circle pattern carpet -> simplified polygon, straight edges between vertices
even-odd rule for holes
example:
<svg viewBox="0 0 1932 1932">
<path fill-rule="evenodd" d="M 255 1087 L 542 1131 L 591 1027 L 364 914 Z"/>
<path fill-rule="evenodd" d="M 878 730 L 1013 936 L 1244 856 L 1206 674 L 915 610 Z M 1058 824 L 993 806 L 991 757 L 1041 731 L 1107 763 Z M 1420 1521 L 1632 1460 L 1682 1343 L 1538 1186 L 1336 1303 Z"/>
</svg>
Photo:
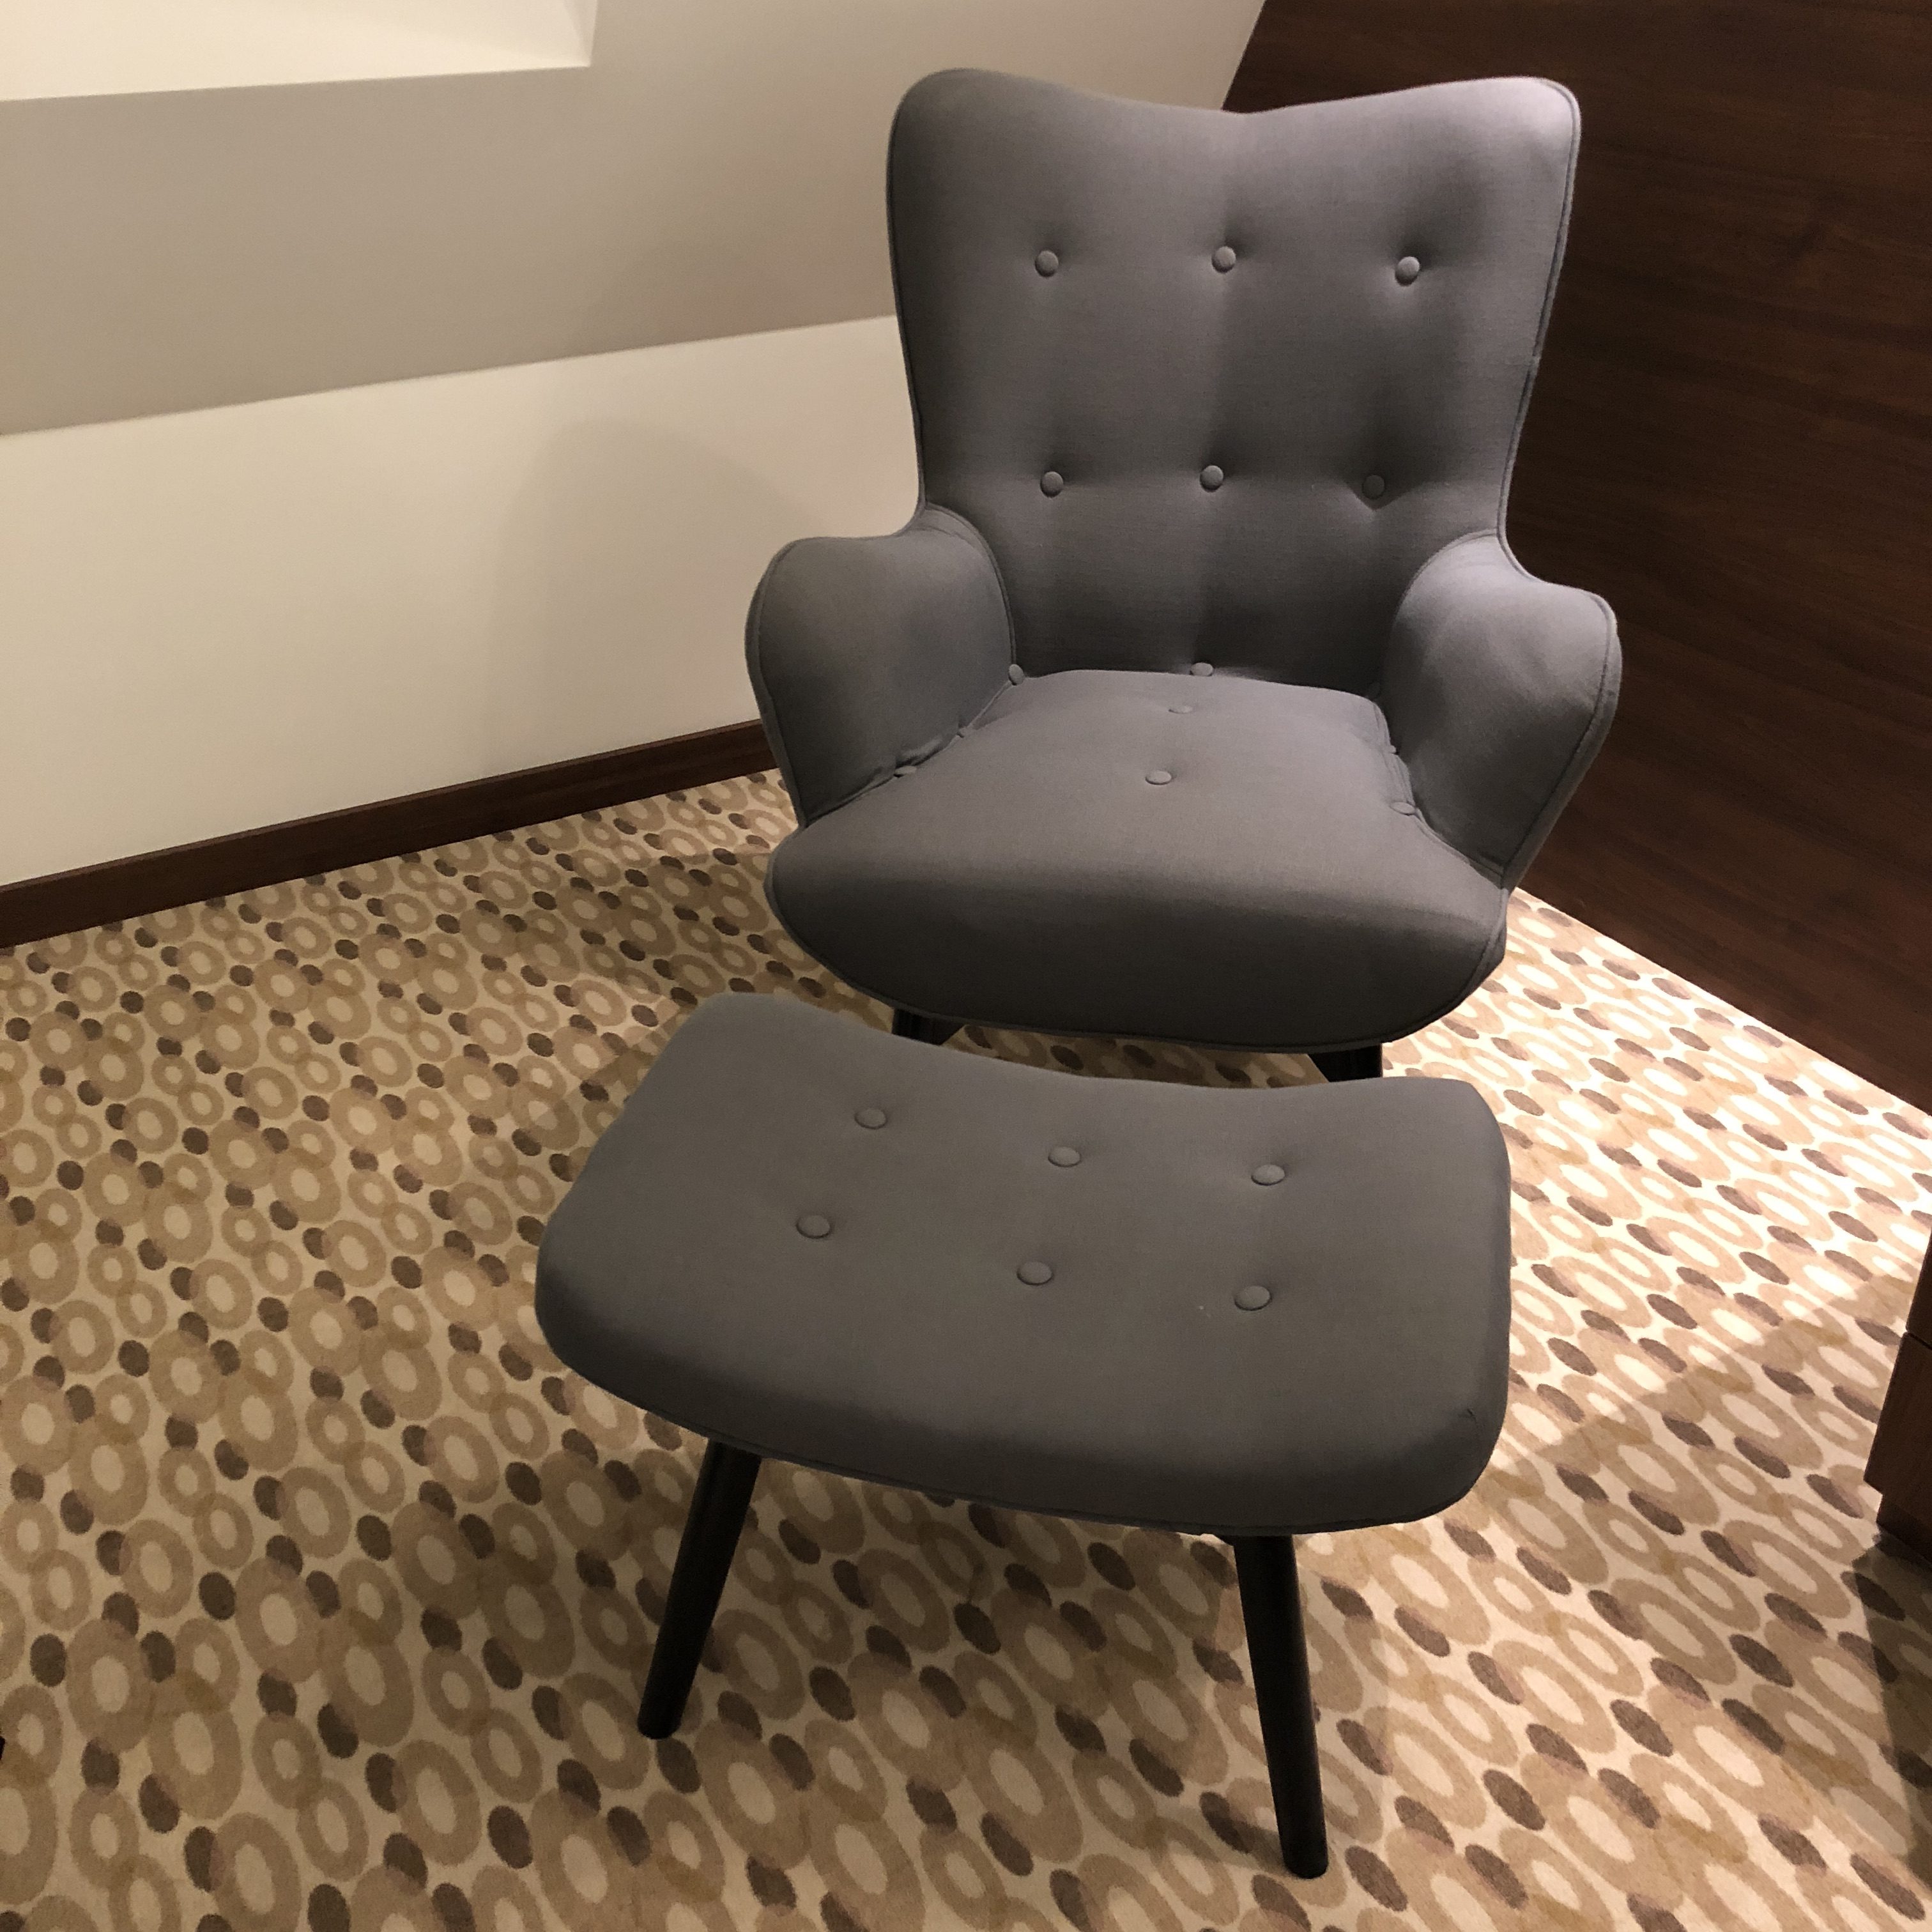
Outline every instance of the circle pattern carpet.
<svg viewBox="0 0 1932 1932">
<path fill-rule="evenodd" d="M 1018 1516 L 768 1466 L 684 1729 L 652 1747 L 632 1718 L 700 1445 L 562 1372 L 530 1318 L 534 1242 L 587 1149 L 685 1012 L 729 986 L 884 1018 L 798 955 L 764 907 L 760 867 L 789 823 L 782 792 L 764 776 L 249 893 L 0 953 L 0 1932 L 533 1932 L 542 1928 L 1072 1928 L 1072 1932 L 1818 1928 L 1871 1932 L 1923 1920 L 1932 1867 L 1928 1575 L 1876 1545 L 1862 1468 L 1932 1211 L 1926 1120 L 1549 908 L 1520 896 L 1506 963 L 1457 1015 L 1391 1050 L 1392 1070 L 1472 1080 L 1505 1124 L 1517 1192 L 1513 1408 L 1494 1464 L 1468 1499 L 1432 1522 L 1307 1541 L 1302 1554 L 1334 1864 L 1319 1882 L 1287 1879 L 1274 1844 L 1230 1560 L 1214 1541 Z M 960 1048 L 1085 1072 L 1238 1087 L 1316 1078 L 1306 1062 L 976 1032 Z"/>
</svg>

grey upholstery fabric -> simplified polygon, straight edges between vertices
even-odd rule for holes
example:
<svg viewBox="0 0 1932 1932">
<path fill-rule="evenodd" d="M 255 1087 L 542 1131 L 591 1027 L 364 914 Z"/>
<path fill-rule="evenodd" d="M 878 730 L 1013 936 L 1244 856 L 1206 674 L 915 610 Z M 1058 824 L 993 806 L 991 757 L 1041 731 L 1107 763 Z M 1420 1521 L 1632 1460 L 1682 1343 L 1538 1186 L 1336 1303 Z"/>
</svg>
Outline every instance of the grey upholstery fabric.
<svg viewBox="0 0 1932 1932">
<path fill-rule="evenodd" d="M 805 540 L 780 554 L 761 586 L 749 621 L 762 646 L 751 667 L 762 713 L 789 721 L 790 734 L 772 733 L 785 782 L 802 818 L 816 818 L 954 739 L 1007 684 L 1010 632 L 999 574 L 982 538 L 962 519 L 928 503 L 905 530 L 890 536 L 834 542 Z M 793 740 L 812 748 L 802 764 L 788 755 Z"/>
<path fill-rule="evenodd" d="M 849 1474 L 1022 1509 L 1243 1534 L 1308 1532 L 1418 1518 L 1448 1506 L 1474 1481 L 1496 1440 L 1505 1406 L 1510 1250 L 1507 1158 L 1499 1131 L 1478 1094 L 1460 1082 L 1418 1079 L 1239 1093 L 1094 1079 L 1002 1064 L 889 1036 L 776 998 L 722 995 L 688 1020 L 591 1156 L 544 1237 L 536 1304 L 543 1333 L 565 1362 L 622 1399 L 734 1446 Z"/>
<path fill-rule="evenodd" d="M 1516 884 L 1610 728 L 1620 668 L 1612 620 L 1600 599 L 1531 577 L 1494 532 L 1481 532 L 1445 546 L 1414 576 L 1399 608 L 1384 664 L 1380 699 L 1394 742 L 1400 744 L 1418 804 L 1430 824 L 1474 866 L 1508 888 Z M 1481 692 L 1480 704 L 1468 702 L 1472 689 Z"/>
<path fill-rule="evenodd" d="M 1474 986 L 1496 962 L 1504 938 L 1503 894 L 1424 824 L 1379 708 L 1366 698 L 1323 688 L 1154 673 L 1076 670 L 1002 688 L 976 726 L 947 752 L 859 798 L 783 847 L 768 885 L 773 908 L 809 953 L 850 964 L 861 987 L 916 1011 L 1079 1033 L 1103 1013 L 1114 1032 L 1172 1036 L 1192 1017 L 1197 1037 L 1229 1046 L 1275 1038 L 1291 1002 L 1302 1045 L 1396 1037 L 1428 1022 Z M 856 932 L 868 934 L 862 958 L 851 958 Z"/>
<path fill-rule="evenodd" d="M 1382 710 L 1426 830 L 1464 866 L 1485 935 L 1608 728 L 1618 676 L 1614 624 L 1600 599 L 1529 578 L 1502 538 L 1506 488 L 1561 254 L 1578 132 L 1574 101 L 1559 87 L 1529 79 L 1472 82 L 1244 116 L 1105 99 L 1031 80 L 950 72 L 913 88 L 895 124 L 888 190 L 898 304 L 920 446 L 923 501 L 910 532 L 862 553 L 847 539 L 794 544 L 767 573 L 748 633 L 760 704 L 806 826 L 774 862 L 775 905 L 818 958 L 894 1004 L 955 1017 L 1275 1047 L 1336 1046 L 1392 1037 L 1453 1006 L 1494 947 L 1444 934 L 1434 898 L 1408 899 L 1406 861 L 1364 834 L 1348 850 L 1370 867 L 1338 904 L 1316 831 L 1337 817 L 1366 825 L 1377 798 L 1356 790 L 1300 827 L 1261 802 L 1280 773 L 1238 774 L 1273 718 L 1360 735 L 1360 711 L 1316 700 L 1340 693 Z M 1123 935 L 1184 997 L 1128 1013 L 1069 956 L 1058 998 L 1039 1003 L 1048 953 L 1069 947 L 1082 898 L 1058 922 L 1024 890 L 938 926 L 892 850 L 916 794 L 890 782 L 904 765 L 957 766 L 1002 716 L 1001 658 L 1033 680 L 1094 673 L 1055 713 L 1065 729 L 1025 789 L 1050 797 L 1114 743 L 1103 678 L 1205 668 L 1253 728 L 1215 755 L 1216 812 L 1204 843 L 1248 847 L 1235 901 L 1203 890 L 1228 862 L 1169 835 L 1083 848 L 1078 827 L 1043 817 L 1035 834 L 1111 903 L 1138 902 L 1149 922 Z M 1001 801 L 956 789 L 956 824 L 902 832 L 947 877 L 986 877 L 982 817 L 1004 818 Z M 1350 785 L 1360 763 L 1342 742 L 1311 758 L 1306 730 L 1276 756 Z M 1255 946 L 1281 946 L 1271 1002 L 1250 998 Z M 978 755 L 981 782 L 1014 784 L 1010 762 Z M 958 542 L 942 566 L 928 532 L 940 518 Z M 922 988 L 946 980 L 955 1006 L 922 1007 Z M 859 801 L 870 843 L 839 819 Z"/>
</svg>

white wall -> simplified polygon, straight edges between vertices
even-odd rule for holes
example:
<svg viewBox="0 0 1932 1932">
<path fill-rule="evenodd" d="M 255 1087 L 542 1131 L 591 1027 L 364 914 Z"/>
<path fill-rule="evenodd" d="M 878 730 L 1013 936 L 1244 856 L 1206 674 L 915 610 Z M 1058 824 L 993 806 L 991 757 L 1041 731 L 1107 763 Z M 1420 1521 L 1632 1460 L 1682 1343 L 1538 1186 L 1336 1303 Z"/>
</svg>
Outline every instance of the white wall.
<svg viewBox="0 0 1932 1932">
<path fill-rule="evenodd" d="M 934 68 L 978 64 L 1201 106 L 1223 98 L 1259 0 L 601 0 L 587 68 L 10 100 L 0 48 L 0 591 L 7 709 L 0 742 L 0 883 L 749 718 L 741 630 L 748 595 L 769 555 L 794 536 L 895 527 L 915 486 L 882 221 L 885 140 L 898 95 Z M 590 0 L 488 0 L 495 10 L 550 4 L 587 23 Z M 209 7 L 223 0 L 84 0 L 87 6 Z"/>
<path fill-rule="evenodd" d="M 0 880 L 14 880 L 748 718 L 756 712 L 742 668 L 743 618 L 754 583 L 773 551 L 800 533 L 881 532 L 904 521 L 915 494 L 910 431 L 895 325 L 887 318 L 566 360 L 0 439 L 0 610 L 8 614 L 5 726 L 0 748 Z"/>
<path fill-rule="evenodd" d="M 7 0 L 0 8 L 0 100 L 268 86 L 586 64 L 589 59 L 596 0 Z"/>
<path fill-rule="evenodd" d="M 891 306 L 883 224 L 885 150 L 892 108 L 910 83 L 934 69 L 970 64 L 1040 75 L 1137 97 L 1218 106 L 1246 40 L 1259 0 L 602 0 L 588 67 L 0 102 L 0 430 L 32 429 L 874 314 Z"/>
</svg>

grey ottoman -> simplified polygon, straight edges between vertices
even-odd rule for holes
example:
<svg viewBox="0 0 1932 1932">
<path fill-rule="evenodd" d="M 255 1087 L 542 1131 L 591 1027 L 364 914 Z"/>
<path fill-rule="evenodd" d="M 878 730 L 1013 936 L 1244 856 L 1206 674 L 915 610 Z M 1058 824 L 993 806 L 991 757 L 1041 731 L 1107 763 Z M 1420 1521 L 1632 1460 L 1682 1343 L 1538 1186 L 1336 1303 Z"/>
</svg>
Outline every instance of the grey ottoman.
<svg viewBox="0 0 1932 1932">
<path fill-rule="evenodd" d="M 1328 1861 L 1292 1537 L 1418 1519 L 1454 1503 L 1484 1469 L 1504 1414 L 1510 1256 L 1508 1163 L 1501 1135 L 1483 1100 L 1461 1082 L 1416 1078 L 1239 1093 L 1090 1078 L 1007 1065 L 885 1034 L 778 998 L 725 995 L 688 1020 L 590 1158 L 541 1245 L 536 1312 L 558 1356 L 600 1388 L 709 1438 L 639 1715 L 646 1735 L 667 1736 L 680 1719 L 764 1456 L 1012 1509 L 1215 1534 L 1232 1544 L 1285 1862 L 1306 1876 Z"/>
</svg>

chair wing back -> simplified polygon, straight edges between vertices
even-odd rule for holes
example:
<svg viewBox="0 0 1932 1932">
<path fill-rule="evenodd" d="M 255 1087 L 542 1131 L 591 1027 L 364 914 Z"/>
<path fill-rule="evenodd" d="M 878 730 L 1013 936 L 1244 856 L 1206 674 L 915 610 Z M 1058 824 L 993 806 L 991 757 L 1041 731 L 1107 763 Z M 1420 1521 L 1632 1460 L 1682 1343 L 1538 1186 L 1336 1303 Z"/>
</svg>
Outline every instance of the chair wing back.
<svg viewBox="0 0 1932 1932">
<path fill-rule="evenodd" d="M 955 70 L 922 81 L 904 101 L 892 133 L 889 196 L 896 280 L 926 499 L 965 517 L 985 536 L 1004 580 L 1022 668 L 1180 670 L 1202 660 L 1238 673 L 1360 691 L 1372 688 L 1395 609 L 1410 577 L 1445 542 L 1500 526 L 1508 478 L 1562 251 L 1578 133 L 1575 101 L 1554 83 L 1522 78 L 1474 81 L 1246 116 L 1111 100 L 1037 80 Z"/>
</svg>

